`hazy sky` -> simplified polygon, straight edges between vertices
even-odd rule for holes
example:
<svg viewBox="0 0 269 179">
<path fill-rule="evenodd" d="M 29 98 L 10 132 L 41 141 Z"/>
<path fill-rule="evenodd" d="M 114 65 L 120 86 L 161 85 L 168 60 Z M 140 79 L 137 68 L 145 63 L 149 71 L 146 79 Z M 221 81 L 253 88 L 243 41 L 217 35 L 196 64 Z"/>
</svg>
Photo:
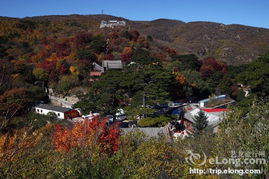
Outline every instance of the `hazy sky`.
<svg viewBox="0 0 269 179">
<path fill-rule="evenodd" d="M 131 0 L 133 1 L 127 0 L 0 0 L 0 16 L 21 17 L 29 16 L 48 15 L 82 14 L 100 14 L 103 8 L 105 14 L 119 16 L 133 20 L 151 20 L 161 18 L 178 19 L 186 22 L 195 21 L 207 21 L 220 22 L 226 24 L 241 24 L 269 28 L 269 0 Z"/>
</svg>

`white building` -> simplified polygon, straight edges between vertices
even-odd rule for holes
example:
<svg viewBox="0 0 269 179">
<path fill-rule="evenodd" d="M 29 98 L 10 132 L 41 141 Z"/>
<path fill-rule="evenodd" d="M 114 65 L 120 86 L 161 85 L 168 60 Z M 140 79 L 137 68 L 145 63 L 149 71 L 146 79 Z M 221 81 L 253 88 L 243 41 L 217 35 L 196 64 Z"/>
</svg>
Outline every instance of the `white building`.
<svg viewBox="0 0 269 179">
<path fill-rule="evenodd" d="M 103 73 L 104 72 L 104 68 L 98 64 L 94 62 L 93 61 L 93 65 L 92 63 L 94 71 L 102 72 Z"/>
<path fill-rule="evenodd" d="M 40 104 L 32 108 L 36 111 L 35 112 L 40 114 L 47 115 L 50 113 L 54 113 L 57 117 L 57 118 L 61 119 L 65 119 L 79 116 L 79 112 L 76 110 L 69 108 L 54 106 L 46 104 Z"/>
<path fill-rule="evenodd" d="M 195 108 L 191 110 L 186 112 L 184 115 L 184 119 L 186 119 L 187 120 L 193 124 L 195 123 L 194 118 L 194 117 L 198 115 L 198 113 L 202 110 L 204 112 L 206 117 L 207 117 L 208 125 L 214 128 L 218 126 L 221 121 L 226 117 L 227 113 L 227 109 L 203 109 Z"/>
<path fill-rule="evenodd" d="M 100 26 L 100 28 L 106 28 L 104 27 L 113 28 L 117 26 L 126 26 L 126 22 L 125 21 L 111 20 L 108 21 L 102 20 Z"/>
<path fill-rule="evenodd" d="M 120 60 L 106 60 L 102 61 L 102 66 L 104 69 L 104 71 L 112 69 L 122 69 L 123 67 L 122 61 Z"/>
</svg>

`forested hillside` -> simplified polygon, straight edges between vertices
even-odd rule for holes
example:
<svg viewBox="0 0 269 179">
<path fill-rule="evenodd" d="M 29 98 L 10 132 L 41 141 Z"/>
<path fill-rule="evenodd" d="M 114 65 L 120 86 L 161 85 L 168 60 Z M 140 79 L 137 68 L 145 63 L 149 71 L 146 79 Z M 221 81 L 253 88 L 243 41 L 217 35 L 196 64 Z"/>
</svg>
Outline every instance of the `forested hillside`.
<svg viewBox="0 0 269 179">
<path fill-rule="evenodd" d="M 218 23 L 208 22 L 193 22 L 187 23 L 177 20 L 161 19 L 150 21 L 133 21 L 118 17 L 115 17 L 107 15 L 91 15 L 87 16 L 77 15 L 72 15 L 68 16 L 45 16 L 26 18 L 22 20 L 30 20 L 44 25 L 35 26 L 36 29 L 44 35 L 50 35 L 52 33 L 58 36 L 66 35 L 70 35 L 82 30 L 98 31 L 101 20 L 125 20 L 127 23 L 127 27 L 138 31 L 145 36 L 150 36 L 159 41 L 164 46 L 176 48 L 179 53 L 192 53 L 197 55 L 202 58 L 213 56 L 224 61 L 228 64 L 236 65 L 248 63 L 256 59 L 258 55 L 265 53 L 269 47 L 267 42 L 269 41 L 269 30 L 264 28 L 258 28 L 234 24 L 230 25 L 226 25 Z M 12 34 L 14 30 L 14 25 L 12 31 L 7 30 L 9 25 L 17 23 L 20 19 L 1 18 L 2 24 L 10 24 L 8 25 L 4 25 L 6 30 L 1 29 L 1 33 L 6 33 L 7 31 Z"/>
<path fill-rule="evenodd" d="M 161 19 L 149 22 L 137 22 L 110 16 L 88 16 L 72 15 L 70 16 L 48 16 L 25 18 L 21 19 L 1 17 L 0 26 L 0 176 L 7 178 L 74 178 L 183 178 L 195 177 L 188 172 L 189 167 L 184 160 L 187 155 L 186 150 L 194 150 L 198 152 L 205 152 L 208 157 L 214 156 L 229 157 L 228 150 L 257 151 L 268 151 L 268 105 L 269 83 L 269 30 L 251 27 L 201 22 L 186 23 L 178 21 Z M 226 93 L 237 103 L 227 111 L 227 116 L 219 126 L 219 132 L 213 134 L 211 130 L 205 130 L 198 135 L 184 140 L 168 140 L 163 137 L 150 139 L 140 132 L 122 135 L 118 122 L 109 125 L 107 116 L 114 115 L 120 109 L 125 110 L 130 120 L 137 120 L 137 116 L 146 116 L 145 120 L 138 121 L 139 127 L 161 127 L 176 118 L 169 116 L 151 116 L 153 107 L 173 102 L 181 104 Z M 68 95 L 75 95 L 80 98 L 73 108 L 80 108 L 83 115 L 98 111 L 101 116 L 77 124 L 69 120 L 59 120 L 54 114 L 40 115 L 33 112 L 32 107 L 39 103 L 49 103 L 49 89 L 53 89 L 54 93 L 64 98 Z M 94 64 L 102 66 L 102 61 L 120 61 L 124 66 L 119 69 L 109 69 L 96 77 L 91 76 L 95 70 Z M 100 21 L 109 19 L 124 20 L 128 23 L 125 27 L 106 28 L 99 29 Z M 246 166 L 264 168 L 263 177 L 268 176 L 268 164 Z M 254 174 L 245 177 L 254 178 Z M 212 168 L 216 167 L 208 164 Z"/>
<path fill-rule="evenodd" d="M 28 107 L 41 100 L 45 102 L 48 101 L 46 89 L 51 88 L 59 94 L 64 95 L 72 93 L 85 99 L 76 105 L 86 112 L 90 110 L 110 113 L 119 107 L 125 107 L 129 105 L 136 107 L 141 105 L 142 95 L 146 95 L 148 105 L 165 103 L 169 100 L 187 100 L 192 97 L 199 99 L 205 98 L 213 94 L 228 94 L 239 102 L 244 99 L 245 90 L 251 91 L 249 98 L 253 99 L 256 96 L 266 96 L 268 92 L 267 78 L 268 72 L 268 53 L 249 64 L 235 67 L 229 65 L 222 60 L 214 56 L 202 58 L 194 54 L 186 54 L 158 40 L 154 36 L 146 35 L 131 26 L 135 26 L 143 31 L 139 24 L 149 28 L 146 22 L 133 22 L 127 21 L 127 26 L 114 28 L 99 28 L 99 24 L 102 19 L 108 20 L 115 17 L 109 16 L 85 16 L 74 15 L 70 16 L 45 16 L 21 19 L 7 18 L 1 18 L 0 31 L 1 84 L 2 101 L 7 101 L 11 97 L 20 96 L 22 100 L 14 99 L 14 103 L 19 104 L 18 110 L 14 106 L 15 112 L 8 115 L 5 111 L 13 105 L 12 101 L 2 106 L 3 115 L 10 116 L 18 115 L 25 112 Z M 90 73 L 93 69 L 93 62 L 100 64 L 105 60 L 121 60 L 125 66 L 122 71 L 109 71 L 102 75 L 98 81 L 92 83 Z M 163 23 L 163 28 L 154 28 L 166 32 L 168 27 L 175 28 L 185 23 L 171 20 L 159 20 L 150 22 L 152 30 L 155 25 L 159 26 Z M 87 94 L 83 96 L 80 92 L 71 92 L 76 87 L 81 87 L 85 89 Z M 193 34 L 194 39 L 199 37 Z M 182 45 L 187 47 L 188 43 Z M 244 51 L 239 53 L 245 55 Z"/>
</svg>

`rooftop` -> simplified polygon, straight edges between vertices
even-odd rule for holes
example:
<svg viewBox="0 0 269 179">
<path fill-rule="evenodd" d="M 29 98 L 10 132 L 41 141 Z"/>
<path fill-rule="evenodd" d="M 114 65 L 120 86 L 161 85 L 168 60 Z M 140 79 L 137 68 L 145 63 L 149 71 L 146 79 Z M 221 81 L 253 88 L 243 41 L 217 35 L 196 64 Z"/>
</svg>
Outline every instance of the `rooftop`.
<svg viewBox="0 0 269 179">
<path fill-rule="evenodd" d="M 90 74 L 90 76 L 101 76 L 102 74 L 102 72 L 95 71 L 91 71 Z"/>
<path fill-rule="evenodd" d="M 140 132 L 144 133 L 147 137 L 153 137 L 157 138 L 163 135 L 163 136 L 167 136 L 169 135 L 168 130 L 166 127 L 146 127 L 144 128 L 121 128 L 122 132 L 126 134 L 126 133 L 133 132 Z"/>
<path fill-rule="evenodd" d="M 123 65 L 121 60 L 106 60 L 102 61 L 102 67 L 105 67 L 109 69 L 122 69 Z"/>
<path fill-rule="evenodd" d="M 207 102 L 214 99 L 221 99 L 226 97 L 226 95 L 221 95 L 217 96 L 214 96 L 214 97 L 201 100 L 198 102 Z"/>
<path fill-rule="evenodd" d="M 40 104 L 34 107 L 36 108 L 40 108 L 49 110 L 53 111 L 62 112 L 66 112 L 72 110 L 71 108 L 68 108 L 56 106 L 45 104 Z"/>
<path fill-rule="evenodd" d="M 220 107 L 224 105 L 227 105 L 231 103 L 234 103 L 235 101 L 226 95 L 218 95 L 220 96 L 215 96 L 211 98 L 205 99 L 199 101 L 199 105 L 202 107 L 210 107 L 215 108 Z"/>
<path fill-rule="evenodd" d="M 184 114 L 184 118 L 188 120 L 193 123 L 194 123 L 194 117 L 199 114 L 197 113 L 201 110 L 203 110 L 204 111 L 206 116 L 207 116 L 208 125 L 209 125 L 213 127 L 217 126 L 222 120 L 226 115 L 227 110 L 222 109 L 218 110 L 207 110 L 196 108 L 191 111 L 189 111 Z"/>
</svg>

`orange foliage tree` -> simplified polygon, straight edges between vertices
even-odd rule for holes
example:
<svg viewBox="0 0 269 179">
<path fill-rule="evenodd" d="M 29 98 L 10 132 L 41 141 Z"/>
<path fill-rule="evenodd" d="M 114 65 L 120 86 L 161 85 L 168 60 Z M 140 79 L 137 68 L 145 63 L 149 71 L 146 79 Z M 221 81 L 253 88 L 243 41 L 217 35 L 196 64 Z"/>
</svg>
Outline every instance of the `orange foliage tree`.
<svg viewBox="0 0 269 179">
<path fill-rule="evenodd" d="M 49 79 L 56 81 L 58 80 L 58 72 L 56 68 L 57 61 L 55 60 L 46 60 L 36 65 L 37 68 L 41 68 L 46 71 L 49 76 Z"/>
<path fill-rule="evenodd" d="M 133 54 L 133 51 L 131 47 L 124 47 L 123 51 L 121 55 L 122 60 L 127 63 L 131 62 L 131 58 Z"/>
<path fill-rule="evenodd" d="M 42 144 L 45 145 L 44 140 L 44 134 L 49 132 L 52 128 L 54 124 L 48 124 L 36 130 L 32 133 L 29 128 L 23 128 L 19 130 L 15 130 L 12 135 L 8 134 L 8 133 L 1 135 L 0 136 L 0 162 L 14 160 L 15 158 L 21 156 L 17 154 L 27 151 L 31 148 L 33 148 L 38 145 L 42 141 Z"/>
<path fill-rule="evenodd" d="M 186 78 L 182 73 L 178 72 L 174 73 L 176 74 L 176 79 L 180 85 L 183 85 L 187 83 L 187 79 Z"/>
<path fill-rule="evenodd" d="M 68 151 L 73 148 L 80 147 L 89 147 L 98 146 L 102 152 L 107 154 L 111 154 L 117 151 L 119 147 L 119 141 L 120 131 L 118 126 L 119 125 L 115 123 L 108 127 L 106 118 L 96 118 L 92 120 L 86 120 L 83 122 L 75 123 L 74 127 L 70 130 L 63 126 L 59 125 L 56 126 L 52 141 L 55 147 L 59 151 Z"/>
</svg>

